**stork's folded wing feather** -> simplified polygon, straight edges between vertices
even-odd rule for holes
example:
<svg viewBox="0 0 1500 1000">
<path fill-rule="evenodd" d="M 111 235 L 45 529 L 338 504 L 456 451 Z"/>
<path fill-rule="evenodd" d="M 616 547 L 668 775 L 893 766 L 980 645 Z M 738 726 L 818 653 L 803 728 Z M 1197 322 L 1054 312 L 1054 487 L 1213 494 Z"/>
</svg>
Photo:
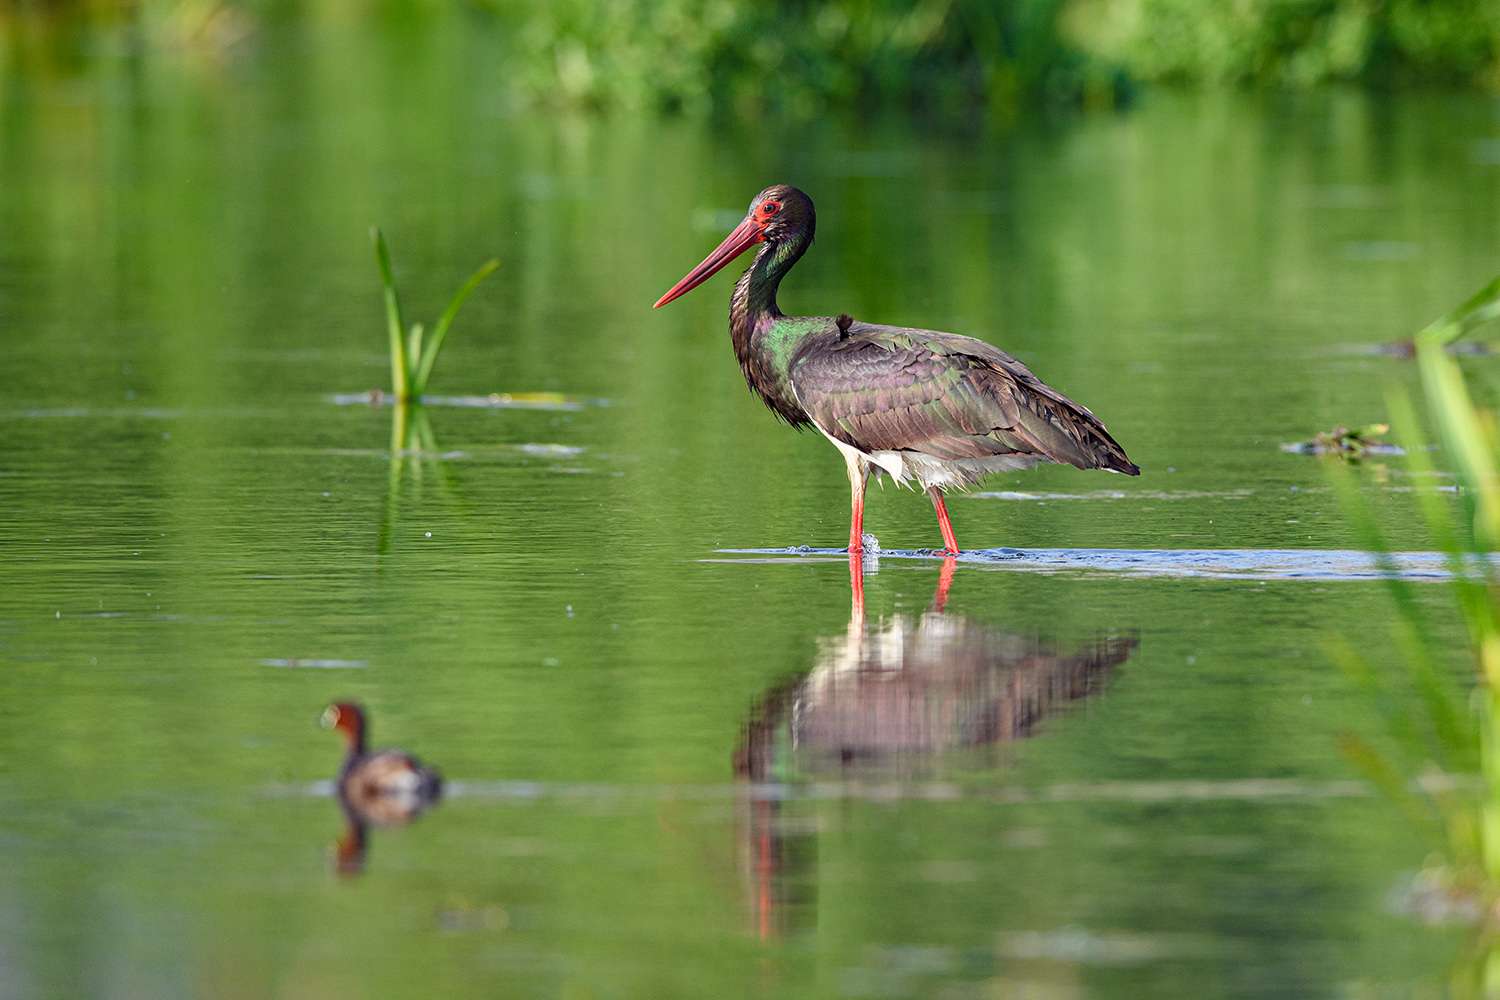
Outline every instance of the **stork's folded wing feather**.
<svg viewBox="0 0 1500 1000">
<path fill-rule="evenodd" d="M 862 451 L 913 451 L 944 460 L 981 459 L 1010 455 L 1031 456 L 1084 468 L 1105 468 L 1135 474 L 1139 471 L 1091 412 L 1042 383 L 1021 363 L 988 343 L 952 334 L 855 323 L 842 335 L 809 338 L 790 365 L 791 383 L 803 407 L 825 433 Z"/>
</svg>

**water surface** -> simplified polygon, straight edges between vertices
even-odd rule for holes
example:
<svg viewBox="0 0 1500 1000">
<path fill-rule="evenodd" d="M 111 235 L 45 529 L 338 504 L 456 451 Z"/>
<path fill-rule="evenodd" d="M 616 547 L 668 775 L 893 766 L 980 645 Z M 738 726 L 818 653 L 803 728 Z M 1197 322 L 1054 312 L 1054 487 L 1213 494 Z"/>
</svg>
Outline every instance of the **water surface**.
<svg viewBox="0 0 1500 1000">
<path fill-rule="evenodd" d="M 0 995 L 1041 996 L 1352 995 L 1437 988 L 1454 956 L 1453 933 L 1420 928 L 1388 902 L 1426 848 L 1387 804 L 1364 794 L 1337 748 L 1341 733 L 1379 734 L 1374 712 L 1323 654 L 1328 634 L 1351 635 L 1388 667 L 1387 599 L 1316 460 L 1279 449 L 1320 430 L 1382 419 L 1387 384 L 1413 385 L 1410 367 L 1366 348 L 1408 334 L 1492 276 L 1500 190 L 1493 106 L 1467 97 L 1188 98 L 1150 93 L 1129 113 L 1003 126 L 897 120 L 649 122 L 514 111 L 495 98 L 499 42 L 469 20 L 434 20 L 409 44 L 380 22 L 274 25 L 231 61 L 14 48 L 0 78 L 0 320 L 9 364 L 0 399 L 0 844 Z M 847 531 L 844 471 L 826 441 L 782 429 L 745 390 L 724 334 L 727 277 L 656 313 L 649 304 L 718 240 L 755 190 L 784 179 L 817 199 L 820 239 L 783 289 L 784 308 L 970 332 L 1002 345 L 1101 416 L 1145 471 L 1139 481 L 1056 468 L 1003 476 L 950 505 L 961 543 L 1042 563 L 1036 573 L 985 560 L 881 559 L 854 614 L 845 561 L 784 551 L 835 546 Z M 386 379 L 381 307 L 365 230 L 385 227 L 411 315 L 431 319 L 470 269 L 493 253 L 504 265 L 467 305 L 432 382 L 444 396 L 563 393 L 579 406 L 433 408 L 427 452 L 391 456 L 389 408 L 336 403 Z M 339 878 L 329 854 L 343 823 L 328 789 L 339 748 L 315 720 L 335 696 L 366 702 L 376 734 L 441 766 L 451 797 L 409 827 L 372 831 L 362 876 Z M 1400 457 L 1361 465 L 1357 482 L 1416 573 L 1439 573 Z M 939 542 L 924 498 L 874 490 L 866 523 L 885 548 L 911 552 Z M 1418 590 L 1457 640 L 1443 587 Z M 1461 359 L 1486 392 L 1494 359 Z"/>
</svg>

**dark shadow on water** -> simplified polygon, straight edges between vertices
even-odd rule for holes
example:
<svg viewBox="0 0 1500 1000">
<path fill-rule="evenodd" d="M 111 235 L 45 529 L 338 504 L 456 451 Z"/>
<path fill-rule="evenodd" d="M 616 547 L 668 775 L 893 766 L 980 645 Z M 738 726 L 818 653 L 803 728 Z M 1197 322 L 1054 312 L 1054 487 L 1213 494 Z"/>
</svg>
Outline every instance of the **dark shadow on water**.
<svg viewBox="0 0 1500 1000">
<path fill-rule="evenodd" d="M 783 799 L 750 792 L 773 781 L 884 778 L 898 783 L 925 777 L 942 755 L 1029 738 L 1047 717 L 1100 690 L 1115 667 L 1129 659 L 1140 642 L 1131 632 L 1105 634 L 1067 648 L 1032 630 L 1003 630 L 945 610 L 957 560 L 944 559 L 932 601 L 921 615 L 898 614 L 869 621 L 864 608 L 862 556 L 851 559 L 851 615 L 845 631 L 819 639 L 812 667 L 768 690 L 752 708 L 733 756 L 734 773 L 747 792 L 741 798 L 741 856 L 755 932 L 763 938 L 778 935 L 814 909 L 811 889 L 817 858 L 815 830 L 786 823 Z"/>
</svg>

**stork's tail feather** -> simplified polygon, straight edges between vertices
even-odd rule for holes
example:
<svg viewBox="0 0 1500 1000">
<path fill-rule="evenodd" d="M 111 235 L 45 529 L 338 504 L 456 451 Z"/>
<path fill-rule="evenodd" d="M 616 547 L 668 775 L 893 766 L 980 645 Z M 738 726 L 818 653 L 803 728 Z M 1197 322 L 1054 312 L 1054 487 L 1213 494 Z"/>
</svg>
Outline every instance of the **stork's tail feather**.
<svg viewBox="0 0 1500 1000">
<path fill-rule="evenodd" d="M 1140 468 L 1132 462 L 1121 445 L 1113 438 L 1101 421 L 1085 408 L 1072 404 L 1083 419 L 1078 427 L 1093 461 L 1087 467 L 1096 468 L 1132 476 L 1140 475 Z"/>
</svg>

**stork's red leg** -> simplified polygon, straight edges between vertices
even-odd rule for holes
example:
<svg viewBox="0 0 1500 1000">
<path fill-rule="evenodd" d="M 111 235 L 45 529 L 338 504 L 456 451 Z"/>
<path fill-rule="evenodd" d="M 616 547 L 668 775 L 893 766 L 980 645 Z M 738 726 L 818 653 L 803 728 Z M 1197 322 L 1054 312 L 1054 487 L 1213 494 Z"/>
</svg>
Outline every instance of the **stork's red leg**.
<svg viewBox="0 0 1500 1000">
<path fill-rule="evenodd" d="M 941 491 L 936 487 L 929 487 L 927 491 L 931 500 L 937 516 L 945 547 L 945 551 L 949 555 L 956 556 L 960 554 L 955 535 L 944 502 Z"/>
<path fill-rule="evenodd" d="M 851 513 L 850 538 L 848 550 L 851 591 L 855 613 L 862 623 L 864 602 L 863 585 L 863 517 L 864 497 L 870 468 L 863 458 L 851 453 L 846 453 L 847 470 L 851 489 Z"/>
<path fill-rule="evenodd" d="M 858 553 L 862 550 L 864 491 L 862 487 L 857 487 L 853 490 L 849 542 L 848 549 L 849 553 Z"/>
<path fill-rule="evenodd" d="M 854 553 L 862 551 L 864 499 L 869 470 L 863 458 L 847 458 L 848 473 L 851 489 L 851 512 L 850 537 L 848 551 Z"/>
</svg>

